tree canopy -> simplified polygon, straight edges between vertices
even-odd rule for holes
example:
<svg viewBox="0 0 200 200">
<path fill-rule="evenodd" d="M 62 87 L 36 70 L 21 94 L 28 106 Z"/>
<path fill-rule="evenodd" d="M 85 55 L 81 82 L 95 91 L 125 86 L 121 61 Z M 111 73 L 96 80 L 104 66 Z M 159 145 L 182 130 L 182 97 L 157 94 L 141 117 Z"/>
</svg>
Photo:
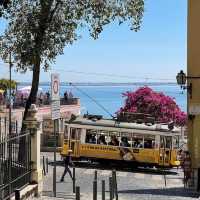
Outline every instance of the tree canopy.
<svg viewBox="0 0 200 200">
<path fill-rule="evenodd" d="M 165 95 L 161 92 L 156 92 L 151 89 L 152 88 L 146 87 L 142 87 L 132 92 L 127 92 L 123 94 L 123 97 L 125 97 L 125 104 L 124 106 L 120 108 L 119 112 L 125 112 L 142 113 L 149 114 L 154 117 L 158 121 L 162 123 L 167 123 L 172 121 L 178 126 L 184 126 L 186 122 L 186 113 L 182 112 L 178 105 L 176 103 L 174 99 L 170 97 Z"/>
<path fill-rule="evenodd" d="M 0 38 L 0 55 L 3 60 L 7 58 L 9 53 L 12 52 L 12 56 L 16 65 L 16 69 L 21 72 L 26 72 L 28 69 L 33 71 L 32 87 L 25 111 L 25 116 L 30 105 L 36 101 L 41 65 L 46 71 L 53 62 L 54 62 L 57 55 L 63 54 L 63 50 L 66 45 L 74 44 L 72 43 L 81 37 L 79 34 L 81 29 L 84 28 L 88 29 L 92 38 L 97 39 L 99 35 L 103 30 L 104 26 L 114 21 L 119 23 L 128 22 L 131 30 L 139 31 L 144 11 L 144 0 L 47 0 L 11 0 L 6 10 L 1 4 L 0 7 L 0 12 L 3 12 L 2 17 L 6 19 L 8 23 L 8 25 L 4 33 Z"/>
<path fill-rule="evenodd" d="M 3 8 L 3 9 L 7 9 L 10 2 L 10 0 L 0 0 L 0 6 L 4 7 Z"/>
<path fill-rule="evenodd" d="M 140 27 L 141 20 L 143 15 L 144 5 L 143 0 L 47 0 L 12 0 L 9 6 L 4 12 L 3 17 L 8 20 L 9 24 L 4 35 L 0 38 L 1 46 L 1 55 L 4 60 L 11 50 L 19 71 L 25 71 L 28 69 L 32 69 L 37 55 L 39 55 L 44 68 L 47 69 L 51 63 L 55 60 L 56 56 L 62 54 L 64 46 L 70 44 L 80 38 L 79 32 L 81 28 L 88 28 L 91 36 L 95 39 L 97 39 L 99 35 L 103 30 L 103 27 L 113 21 L 117 20 L 120 24 L 129 20 L 131 29 L 137 31 Z"/>
<path fill-rule="evenodd" d="M 10 88 L 10 80 L 6 79 L 0 79 L 0 89 L 6 90 Z M 13 80 L 11 80 L 11 89 L 16 89 L 17 82 Z"/>
</svg>

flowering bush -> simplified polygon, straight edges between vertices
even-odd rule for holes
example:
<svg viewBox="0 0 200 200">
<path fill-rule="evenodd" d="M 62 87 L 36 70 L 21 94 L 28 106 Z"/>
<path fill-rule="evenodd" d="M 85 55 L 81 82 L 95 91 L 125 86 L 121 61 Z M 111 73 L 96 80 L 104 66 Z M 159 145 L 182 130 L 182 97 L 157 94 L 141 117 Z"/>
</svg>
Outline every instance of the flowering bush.
<svg viewBox="0 0 200 200">
<path fill-rule="evenodd" d="M 123 93 L 123 97 L 126 97 L 124 107 L 121 107 L 119 111 L 117 112 L 126 112 L 143 113 L 152 115 L 156 120 L 162 123 L 165 123 L 173 121 L 177 126 L 184 126 L 186 122 L 186 113 L 182 112 L 179 107 L 176 103 L 174 99 L 170 97 L 165 95 L 161 92 L 156 92 L 151 89 L 152 88 L 146 87 L 142 87 L 140 88 L 134 92 L 129 92 Z"/>
</svg>

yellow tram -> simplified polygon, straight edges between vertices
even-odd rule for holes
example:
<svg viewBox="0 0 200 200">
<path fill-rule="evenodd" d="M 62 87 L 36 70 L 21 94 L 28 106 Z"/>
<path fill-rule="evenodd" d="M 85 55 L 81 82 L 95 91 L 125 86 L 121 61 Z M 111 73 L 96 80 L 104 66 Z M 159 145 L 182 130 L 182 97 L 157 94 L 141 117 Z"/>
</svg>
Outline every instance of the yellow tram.
<svg viewBox="0 0 200 200">
<path fill-rule="evenodd" d="M 66 121 L 65 126 L 64 139 L 61 154 L 62 156 L 66 156 L 70 148 L 72 151 L 72 157 L 77 160 L 80 159 L 85 158 L 93 160 L 100 160 L 119 161 L 133 163 L 139 165 L 151 166 L 162 167 L 160 166 L 168 167 L 179 166 L 180 164 L 177 158 L 177 153 L 179 145 L 180 131 L 177 127 L 170 131 L 167 125 L 155 124 L 150 124 L 152 125 L 123 122 L 118 122 L 112 119 L 88 119 L 87 117 L 79 116 L 72 120 Z"/>
</svg>

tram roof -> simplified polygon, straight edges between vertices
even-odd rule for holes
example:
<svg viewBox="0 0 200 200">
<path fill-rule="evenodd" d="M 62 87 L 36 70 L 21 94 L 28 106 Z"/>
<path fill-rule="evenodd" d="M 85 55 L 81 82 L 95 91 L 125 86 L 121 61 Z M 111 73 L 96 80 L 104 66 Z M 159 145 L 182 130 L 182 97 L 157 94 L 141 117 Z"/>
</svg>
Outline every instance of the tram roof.
<svg viewBox="0 0 200 200">
<path fill-rule="evenodd" d="M 66 122 L 71 124 L 85 126 L 89 126 L 111 128 L 131 129 L 139 130 L 156 131 L 180 134 L 180 128 L 174 127 L 174 129 L 170 131 L 168 128 L 168 125 L 162 124 L 157 124 L 151 125 L 135 123 L 125 122 L 119 122 L 112 119 L 98 119 L 100 120 L 89 119 L 82 116 L 77 116 L 76 119 L 71 122 L 67 121 Z"/>
</svg>

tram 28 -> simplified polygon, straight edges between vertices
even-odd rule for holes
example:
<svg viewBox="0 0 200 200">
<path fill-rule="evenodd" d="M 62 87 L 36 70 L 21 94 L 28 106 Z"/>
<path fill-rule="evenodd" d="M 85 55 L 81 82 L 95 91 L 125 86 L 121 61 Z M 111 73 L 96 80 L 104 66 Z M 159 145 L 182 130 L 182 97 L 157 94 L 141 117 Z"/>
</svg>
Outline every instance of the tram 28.
<svg viewBox="0 0 200 200">
<path fill-rule="evenodd" d="M 61 156 L 67 156 L 69 148 L 72 152 L 72 158 L 77 160 L 86 159 L 115 162 L 129 162 L 129 165 L 138 166 L 173 167 L 181 165 L 177 158 L 177 154 L 179 146 L 180 130 L 177 128 L 169 129 L 168 125 L 156 124 L 151 125 L 134 123 L 122 122 L 118 122 L 112 119 L 91 119 L 82 116 L 78 116 L 73 120 L 69 120 L 65 122 L 64 140 L 61 152 Z"/>
</svg>

